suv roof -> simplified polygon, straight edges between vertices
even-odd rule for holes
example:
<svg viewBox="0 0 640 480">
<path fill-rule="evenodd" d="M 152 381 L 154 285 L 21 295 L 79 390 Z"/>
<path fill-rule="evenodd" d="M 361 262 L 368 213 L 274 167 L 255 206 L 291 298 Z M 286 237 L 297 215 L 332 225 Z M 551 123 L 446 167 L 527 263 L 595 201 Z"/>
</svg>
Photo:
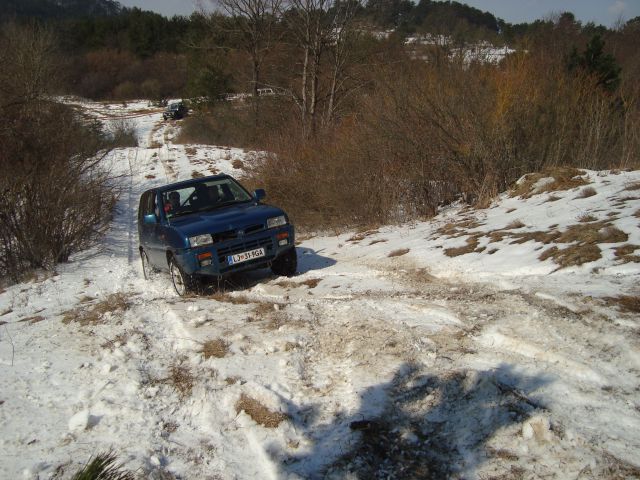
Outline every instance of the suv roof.
<svg viewBox="0 0 640 480">
<path fill-rule="evenodd" d="M 212 180 L 216 180 L 226 178 L 233 178 L 226 174 L 218 174 L 214 175 L 185 180 L 169 184 L 165 184 L 148 190 L 162 191 L 162 192 L 170 190 L 177 189 L 187 186 L 204 182 Z"/>
</svg>

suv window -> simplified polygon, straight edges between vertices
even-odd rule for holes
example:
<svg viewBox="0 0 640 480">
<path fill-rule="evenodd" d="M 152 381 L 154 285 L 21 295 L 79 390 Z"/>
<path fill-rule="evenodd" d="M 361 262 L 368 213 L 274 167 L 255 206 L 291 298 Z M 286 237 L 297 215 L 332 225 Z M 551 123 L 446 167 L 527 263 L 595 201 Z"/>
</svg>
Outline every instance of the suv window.
<svg viewBox="0 0 640 480">
<path fill-rule="evenodd" d="M 173 189 L 162 193 L 163 208 L 168 218 L 195 212 L 200 211 L 211 210 L 223 206 L 249 201 L 252 199 L 251 195 L 235 181 L 230 178 L 222 178 L 213 180 L 205 181 L 190 185 L 183 188 Z"/>
<path fill-rule="evenodd" d="M 146 215 L 151 214 L 159 214 L 155 210 L 155 191 L 149 191 L 145 192 L 141 198 L 139 210 L 140 214 L 140 219 Z"/>
</svg>

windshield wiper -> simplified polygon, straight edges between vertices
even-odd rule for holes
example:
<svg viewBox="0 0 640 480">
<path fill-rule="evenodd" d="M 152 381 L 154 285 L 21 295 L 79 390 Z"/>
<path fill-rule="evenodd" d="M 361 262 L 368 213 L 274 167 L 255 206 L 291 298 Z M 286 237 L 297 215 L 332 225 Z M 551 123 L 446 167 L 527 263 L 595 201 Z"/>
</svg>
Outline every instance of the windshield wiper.
<svg viewBox="0 0 640 480">
<path fill-rule="evenodd" d="M 171 218 L 174 218 L 189 214 L 194 213 L 197 211 L 195 210 L 181 210 L 181 211 L 174 214 Z"/>
</svg>

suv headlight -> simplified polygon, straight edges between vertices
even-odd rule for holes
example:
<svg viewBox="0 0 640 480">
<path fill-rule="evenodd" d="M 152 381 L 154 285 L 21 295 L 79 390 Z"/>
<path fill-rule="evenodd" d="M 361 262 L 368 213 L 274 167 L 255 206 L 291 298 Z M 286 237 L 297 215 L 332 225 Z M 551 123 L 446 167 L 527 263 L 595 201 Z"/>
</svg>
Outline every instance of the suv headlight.
<svg viewBox="0 0 640 480">
<path fill-rule="evenodd" d="M 201 234 L 203 235 L 198 235 L 190 237 L 189 238 L 189 242 L 191 246 L 191 247 L 195 247 L 207 245 L 213 243 L 212 236 L 209 234 Z"/>
<path fill-rule="evenodd" d="M 285 216 L 284 215 L 280 215 L 280 216 L 269 218 L 267 220 L 267 228 L 272 228 L 282 226 L 287 224 L 287 221 Z"/>
</svg>

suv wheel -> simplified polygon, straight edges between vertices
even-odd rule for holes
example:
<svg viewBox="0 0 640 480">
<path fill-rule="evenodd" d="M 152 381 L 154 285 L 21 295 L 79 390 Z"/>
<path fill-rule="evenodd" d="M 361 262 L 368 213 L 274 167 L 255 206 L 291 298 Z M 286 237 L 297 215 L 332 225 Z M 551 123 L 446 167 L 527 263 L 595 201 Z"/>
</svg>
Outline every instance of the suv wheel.
<svg viewBox="0 0 640 480">
<path fill-rule="evenodd" d="M 272 272 L 277 275 L 290 277 L 295 275 L 297 268 L 297 256 L 295 247 L 291 249 L 282 254 L 274 260 L 271 266 Z"/>
<path fill-rule="evenodd" d="M 174 288 L 176 292 L 179 296 L 183 296 L 187 294 L 192 288 L 193 281 L 191 276 L 186 274 L 179 265 L 173 257 L 169 260 L 169 268 L 171 276 L 172 283 Z"/>
<path fill-rule="evenodd" d="M 142 266 L 143 274 L 145 280 L 150 280 L 152 276 L 154 270 L 149 262 L 148 256 L 147 255 L 145 251 L 141 249 L 140 252 Z"/>
</svg>

